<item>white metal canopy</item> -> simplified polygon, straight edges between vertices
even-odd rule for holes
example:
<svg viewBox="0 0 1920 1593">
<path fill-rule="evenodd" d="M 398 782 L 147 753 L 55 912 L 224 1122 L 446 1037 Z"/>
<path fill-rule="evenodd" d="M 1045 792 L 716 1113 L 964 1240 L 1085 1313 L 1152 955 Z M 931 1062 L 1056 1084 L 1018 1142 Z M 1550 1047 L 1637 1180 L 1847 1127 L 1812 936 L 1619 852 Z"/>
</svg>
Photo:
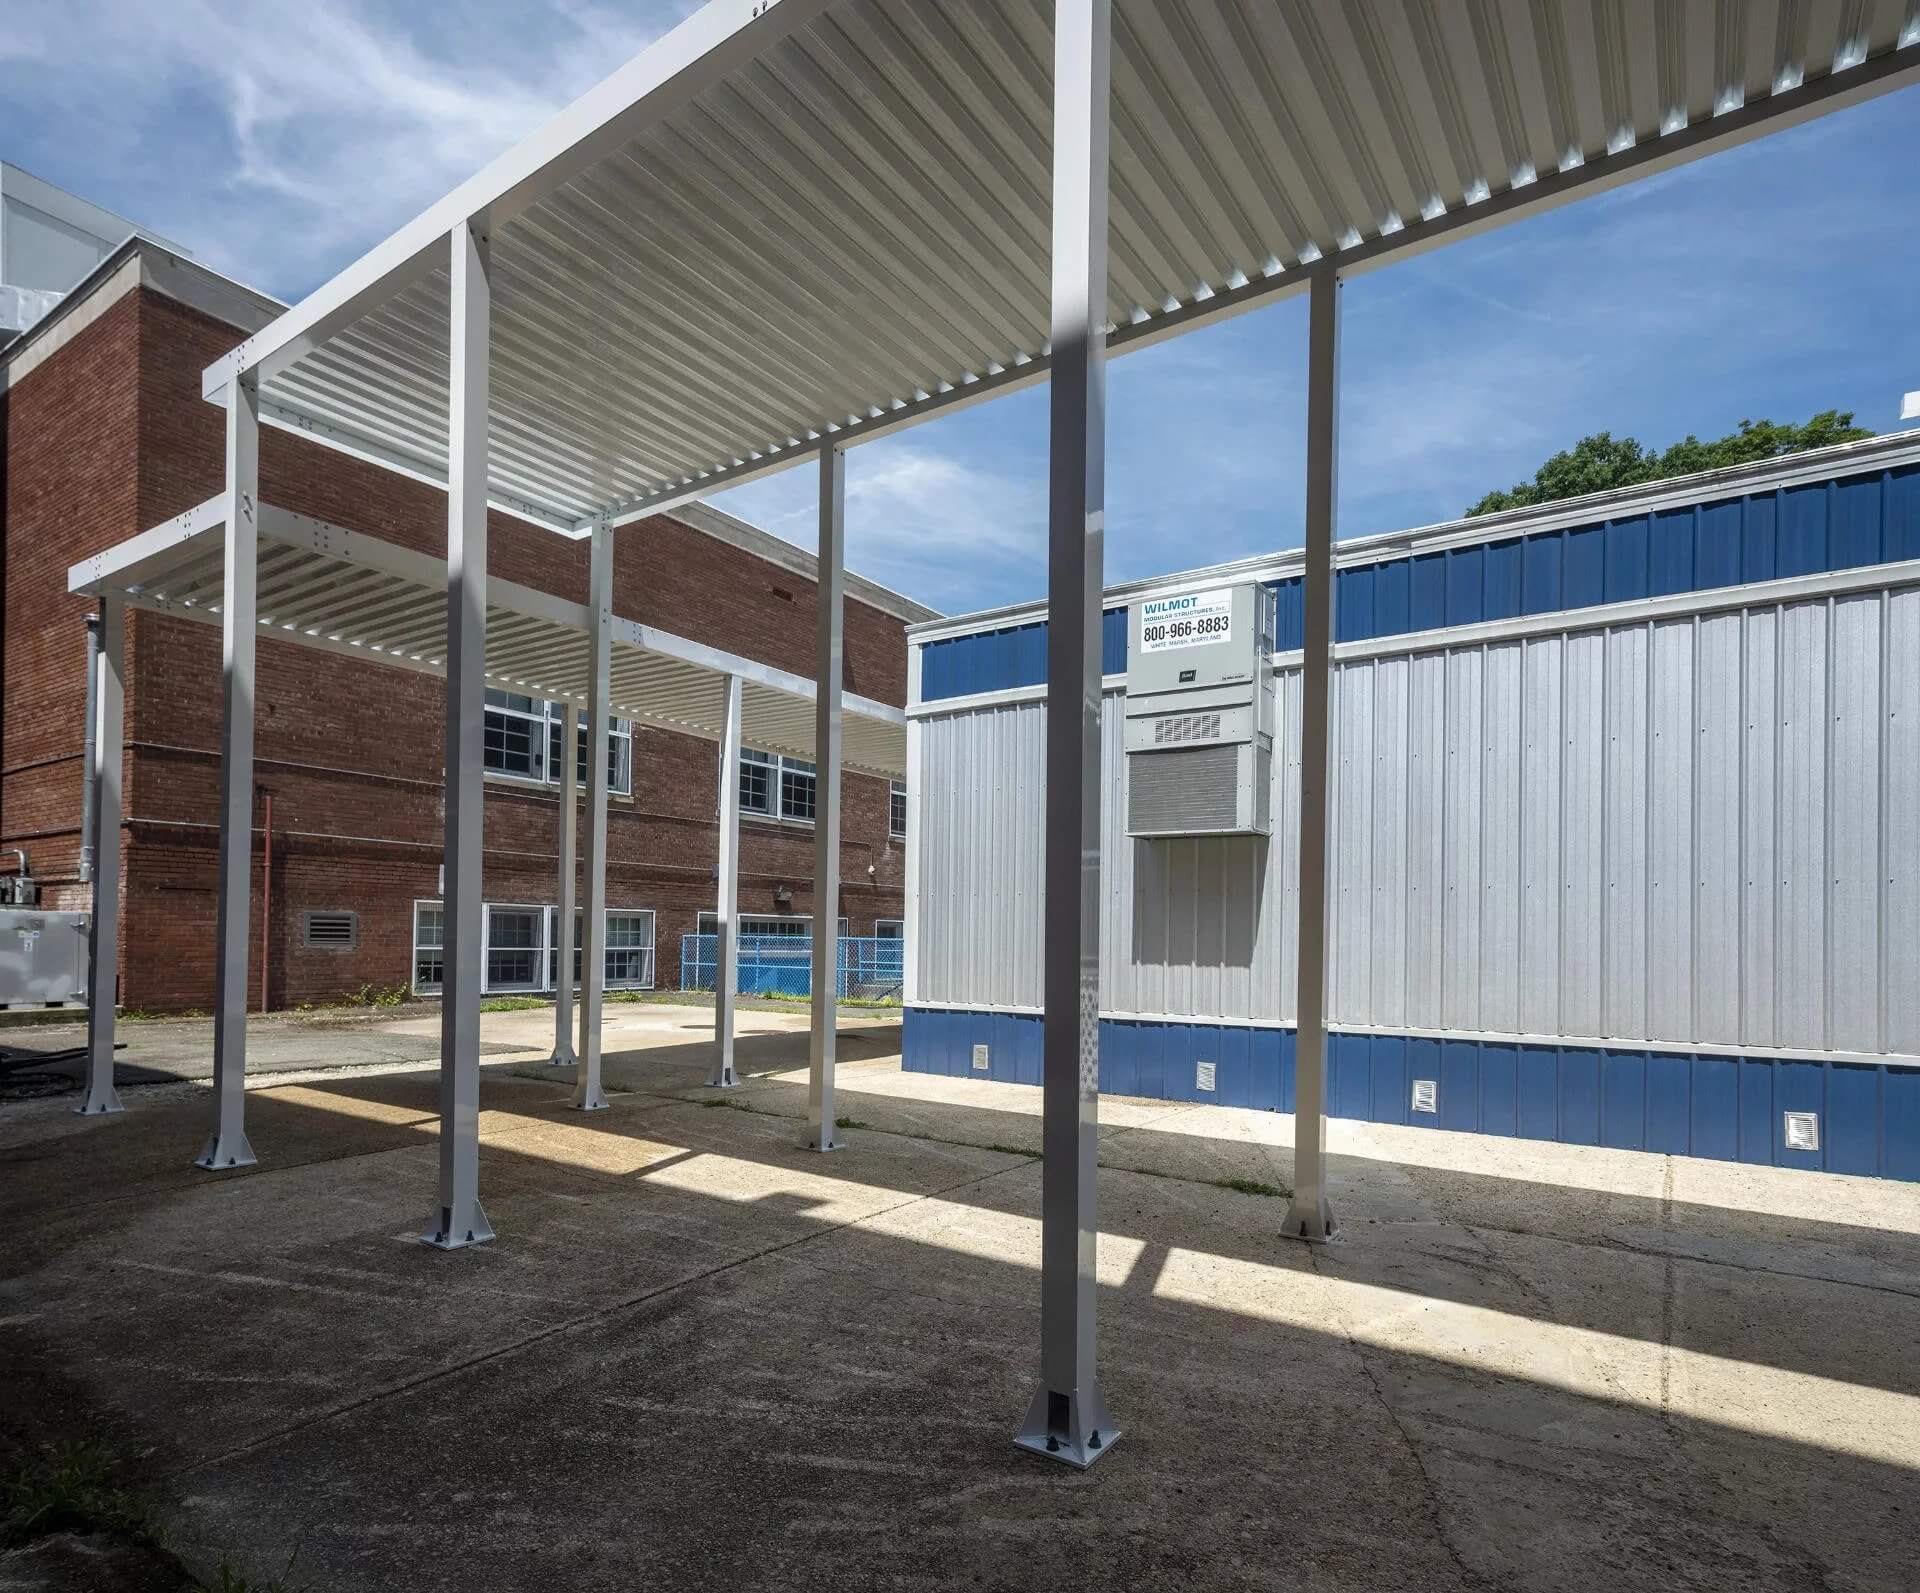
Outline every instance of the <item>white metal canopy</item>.
<svg viewBox="0 0 1920 1593">
<path fill-rule="evenodd" d="M 443 677 L 446 671 L 447 577 L 444 560 L 264 503 L 259 510 L 258 624 L 262 635 Z M 611 628 L 610 709 L 615 716 L 716 740 L 723 734 L 726 680 L 742 681 L 742 735 L 747 745 L 809 759 L 815 756 L 813 681 L 614 615 Z M 72 567 L 68 587 L 76 593 L 119 595 L 128 605 L 218 625 L 223 608 L 224 496 Z M 494 576 L 487 582 L 486 677 L 496 686 L 537 696 L 587 702 L 589 684 L 588 606 Z M 876 776 L 900 778 L 905 772 L 905 716 L 900 708 L 845 694 L 844 763 Z"/>
<path fill-rule="evenodd" d="M 697 661 L 612 624 L 612 529 L 733 483 L 816 459 L 822 467 L 814 731 L 819 774 L 814 880 L 821 901 L 836 897 L 839 746 L 854 763 L 861 714 L 840 695 L 846 447 L 998 392 L 1049 380 L 1049 601 L 1041 1377 L 1019 1441 L 1084 1466 L 1117 1437 L 1096 1380 L 1100 605 L 1103 582 L 1105 357 L 1298 292 L 1309 296 L 1295 1187 L 1281 1231 L 1317 1243 L 1334 1233 L 1324 1157 L 1328 709 L 1342 279 L 1416 251 L 1920 80 L 1919 0 L 714 0 L 583 98 L 203 373 L 203 393 L 228 407 L 222 626 L 227 657 L 214 1130 L 202 1167 L 250 1163 L 242 1120 L 255 624 L 274 615 L 313 644 L 377 646 L 418 668 L 448 659 L 447 889 L 439 1201 L 425 1238 L 448 1249 L 493 1238 L 478 1192 L 482 675 L 496 672 L 590 699 L 595 735 L 623 690 L 669 678 L 667 717 L 694 716 L 675 671 Z M 255 514 L 263 421 L 447 487 L 449 562 L 369 573 L 333 545 Z M 578 671 L 540 637 L 572 626 L 486 579 L 487 504 L 594 543 L 589 659 Z M 808 1144 L 834 1150 L 832 990 L 815 946 Z M 597 948 L 587 944 L 577 1107 L 601 1109 Z M 343 630 L 330 604 L 395 577 L 408 630 Z M 604 768 L 590 759 L 588 935 L 604 865 Z M 124 573 L 102 610 L 157 600 Z M 103 753 L 95 822 L 117 822 Z M 723 941 L 730 933 L 732 863 L 721 860 Z M 731 688 L 713 733 L 742 734 Z M 444 619 L 416 605 L 444 577 Z M 715 1083 L 732 1078 L 724 1016 Z M 110 1080 L 111 1048 L 95 1045 L 93 1076 Z"/>
<path fill-rule="evenodd" d="M 438 481 L 447 475 L 448 229 L 471 218 L 488 233 L 493 275 L 490 500 L 529 519 L 580 533 L 597 516 L 631 517 L 808 458 L 822 435 L 854 441 L 1047 373 L 1053 6 L 1029 0 L 715 0 L 533 136 L 206 372 L 209 395 L 241 367 L 260 374 L 262 418 Z M 1115 0 L 1107 316 L 1114 353 L 1301 289 L 1321 261 L 1351 270 L 1904 83 L 1920 74 L 1920 0 L 1377 0 L 1345 6 L 1283 0 Z"/>
</svg>

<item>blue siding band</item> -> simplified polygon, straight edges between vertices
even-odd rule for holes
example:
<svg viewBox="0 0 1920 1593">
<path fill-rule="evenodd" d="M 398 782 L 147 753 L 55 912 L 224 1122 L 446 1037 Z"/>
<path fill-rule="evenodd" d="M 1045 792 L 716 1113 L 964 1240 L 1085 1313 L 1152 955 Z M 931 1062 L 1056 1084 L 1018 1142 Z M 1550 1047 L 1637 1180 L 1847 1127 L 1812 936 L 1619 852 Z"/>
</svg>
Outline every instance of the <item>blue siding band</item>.
<svg viewBox="0 0 1920 1593">
<path fill-rule="evenodd" d="M 1920 1069 L 1871 1063 L 1788 1060 L 1335 1032 L 1328 1043 L 1329 1115 L 1365 1121 L 1920 1181 Z M 1290 1112 L 1294 1109 L 1294 1034 L 1290 1028 L 1102 1019 L 1099 1088 L 1108 1093 Z M 1041 1083 L 1041 1019 L 1036 1015 L 913 1008 L 903 1014 L 903 1066 L 910 1071 L 1031 1084 Z M 1783 1114 L 1789 1110 L 1819 1113 L 1820 1149 L 1807 1153 L 1786 1148 Z M 1436 1084 L 1436 1111 L 1412 1110 L 1415 1081 Z M 971 1066 L 974 1045 L 988 1045 L 989 1067 L 984 1074 Z M 1213 1062 L 1214 1090 L 1200 1089 L 1197 1063 Z"/>
<path fill-rule="evenodd" d="M 1673 509 L 1341 569 L 1336 583 L 1335 638 L 1341 642 L 1363 641 L 1475 623 L 1854 568 L 1920 556 L 1920 465 L 1908 465 Z M 1046 623 L 1034 622 L 923 643 L 921 696 L 924 702 L 1045 683 Z M 1304 645 L 1301 580 L 1292 577 L 1269 583 L 1279 594 L 1279 647 L 1286 652 Z M 1128 613 L 1120 607 L 1103 612 L 1103 670 L 1118 675 L 1127 667 Z"/>
</svg>

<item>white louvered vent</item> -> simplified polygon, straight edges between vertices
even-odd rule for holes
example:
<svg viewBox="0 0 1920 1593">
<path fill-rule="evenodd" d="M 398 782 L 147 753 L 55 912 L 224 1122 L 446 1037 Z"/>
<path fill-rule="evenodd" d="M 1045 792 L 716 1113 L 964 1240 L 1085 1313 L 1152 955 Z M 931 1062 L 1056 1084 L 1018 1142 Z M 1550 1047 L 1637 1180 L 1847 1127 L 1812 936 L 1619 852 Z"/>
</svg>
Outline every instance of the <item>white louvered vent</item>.
<svg viewBox="0 0 1920 1593">
<path fill-rule="evenodd" d="M 1221 715 L 1216 712 L 1166 716 L 1155 720 L 1153 738 L 1155 745 L 1170 745 L 1218 739 L 1221 731 Z"/>
<path fill-rule="evenodd" d="M 990 1071 L 990 1057 L 989 1046 L 985 1044 L 975 1044 L 972 1048 L 972 1057 L 971 1066 L 974 1071 Z"/>
<path fill-rule="evenodd" d="M 1411 1085 L 1411 1106 L 1413 1111 L 1423 1113 L 1437 1113 L 1437 1081 L 1430 1079 L 1414 1079 Z"/>
<path fill-rule="evenodd" d="M 1212 1061 L 1196 1061 L 1196 1090 L 1204 1092 L 1216 1092 L 1216 1063 Z"/>
<path fill-rule="evenodd" d="M 1809 1111 L 1786 1111 L 1783 1116 L 1783 1136 L 1786 1150 L 1798 1152 L 1816 1152 L 1820 1149 L 1818 1115 Z"/>
</svg>

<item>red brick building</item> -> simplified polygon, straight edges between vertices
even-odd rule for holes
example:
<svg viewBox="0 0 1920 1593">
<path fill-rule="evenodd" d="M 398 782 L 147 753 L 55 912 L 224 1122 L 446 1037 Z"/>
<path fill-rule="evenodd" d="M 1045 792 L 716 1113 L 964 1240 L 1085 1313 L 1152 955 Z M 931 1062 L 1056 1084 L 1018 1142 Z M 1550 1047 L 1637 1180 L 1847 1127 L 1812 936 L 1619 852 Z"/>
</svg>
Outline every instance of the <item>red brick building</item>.
<svg viewBox="0 0 1920 1593">
<path fill-rule="evenodd" d="M 68 567 L 214 495 L 221 489 L 224 412 L 200 399 L 200 371 L 279 310 L 276 304 L 144 241 L 130 241 L 99 266 L 50 317 L 0 352 L 0 848 L 25 848 L 45 906 L 88 906 L 91 889 L 79 879 L 87 600 L 67 594 Z M 434 678 L 273 640 L 263 632 L 258 650 L 253 987 L 273 1007 L 431 981 L 441 857 L 444 684 Z M 154 1010 L 212 1004 L 221 692 L 219 631 L 164 614 L 128 613 L 120 994 L 124 1006 Z M 699 738 L 639 725 L 615 737 L 607 877 L 610 959 L 628 953 L 609 982 L 678 984 L 680 940 L 713 905 L 717 838 L 717 747 Z M 699 505 L 622 529 L 616 537 L 614 612 L 800 675 L 812 676 L 814 589 L 812 556 L 718 512 Z M 490 693 L 485 851 L 491 985 L 503 989 L 547 986 L 548 905 L 556 900 L 558 707 Z M 440 558 L 445 554 L 445 494 L 435 488 L 270 427 L 262 431 L 261 498 Z M 750 752 L 743 783 L 740 908 L 746 930 L 802 927 L 813 916 L 810 770 Z M 903 807 L 888 782 L 846 771 L 840 913 L 850 934 L 890 933 L 903 913 Z M 905 623 L 932 611 L 851 575 L 846 610 L 846 690 L 893 705 L 905 704 Z M 495 574 L 585 602 L 588 546 L 496 513 L 489 526 Z"/>
</svg>

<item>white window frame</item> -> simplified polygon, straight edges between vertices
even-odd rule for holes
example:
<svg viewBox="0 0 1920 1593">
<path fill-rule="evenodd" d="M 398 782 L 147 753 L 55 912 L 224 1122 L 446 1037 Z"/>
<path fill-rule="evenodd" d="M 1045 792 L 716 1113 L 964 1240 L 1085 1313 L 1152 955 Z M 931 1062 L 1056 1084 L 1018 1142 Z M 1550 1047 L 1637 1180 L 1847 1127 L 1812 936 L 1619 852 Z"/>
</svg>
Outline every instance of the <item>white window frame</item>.
<svg viewBox="0 0 1920 1593">
<path fill-rule="evenodd" d="M 907 814 L 907 787 L 903 781 L 889 781 L 889 807 L 888 830 L 891 839 L 905 840 L 906 836 Z M 894 821 L 896 810 L 898 814 L 898 827 Z"/>
<path fill-rule="evenodd" d="M 816 766 L 812 761 L 743 746 L 740 767 L 735 776 L 742 782 L 740 810 L 743 817 L 760 822 L 812 828 L 815 821 L 812 816 L 800 816 L 786 812 L 785 789 L 788 774 L 813 780 L 817 813 L 818 775 Z M 750 767 L 765 771 L 767 787 L 767 806 L 759 806 L 751 803 L 744 788 L 745 771 Z"/>
<path fill-rule="evenodd" d="M 556 991 L 557 905 L 514 902 L 487 902 L 483 904 L 482 993 L 486 995 L 549 995 Z M 605 990 L 652 990 L 657 984 L 657 915 L 653 908 L 617 905 L 606 909 L 603 918 L 607 931 L 603 939 L 603 954 L 642 952 L 642 977 L 606 977 Z M 420 898 L 413 901 L 413 961 L 411 987 L 418 996 L 439 996 L 444 988 L 445 937 L 444 900 L 437 898 Z M 491 977 L 492 921 L 496 910 L 502 913 L 531 913 L 537 915 L 540 936 L 535 946 L 499 949 L 532 952 L 536 977 L 535 983 L 495 983 Z M 613 920 L 645 920 L 646 940 L 625 946 L 613 945 Z M 438 954 L 442 968 L 442 981 L 423 983 L 419 977 L 422 952 Z M 422 911 L 439 914 L 438 940 L 422 940 Z M 575 968 L 581 967 L 583 910 L 576 907 Z M 574 989 L 579 990 L 580 980 L 576 973 Z"/>
<path fill-rule="evenodd" d="M 541 904 L 514 902 L 486 902 L 483 911 L 482 994 L 541 994 L 549 989 L 546 976 L 549 959 L 549 910 Z M 531 946 L 505 946 L 496 948 L 494 942 L 494 919 L 496 914 L 532 914 L 537 925 L 536 938 Z M 495 982 L 491 958 L 496 949 L 517 954 L 524 952 L 531 957 L 533 978 L 528 982 Z"/>
<path fill-rule="evenodd" d="M 412 904 L 412 960 L 410 987 L 416 995 L 439 995 L 443 991 L 445 960 L 445 933 L 444 904 L 441 899 L 415 899 Z M 442 980 L 423 983 L 420 978 L 421 954 L 424 950 L 437 953 L 442 972 Z M 423 910 L 432 910 L 439 918 L 436 940 L 429 942 L 421 939 L 421 917 Z"/>
<path fill-rule="evenodd" d="M 904 921 L 900 919 L 876 919 L 874 927 L 874 938 L 904 939 Z M 891 927 L 894 932 L 890 935 L 882 935 L 881 930 L 883 925 Z"/>
<path fill-rule="evenodd" d="M 488 686 L 484 717 L 501 716 L 526 722 L 533 747 L 534 772 L 526 773 L 488 766 L 483 769 L 487 779 L 545 788 L 557 787 L 561 781 L 555 745 L 565 746 L 562 738 L 568 702 L 543 699 Z M 609 721 L 610 793 L 625 797 L 632 795 L 633 734 L 631 721 L 615 717 Z M 526 710 L 495 698 L 521 698 L 534 705 Z M 584 740 L 586 710 L 575 707 Z M 580 799 L 584 799 L 586 780 L 580 777 L 575 783 Z"/>
<path fill-rule="evenodd" d="M 605 988 L 611 990 L 650 990 L 655 987 L 656 965 L 656 918 L 652 909 L 636 908 L 607 908 L 604 913 L 603 964 L 609 964 L 616 953 L 641 952 L 643 973 L 637 978 L 624 977 L 616 978 L 610 965 L 605 967 Z M 627 946 L 615 945 L 614 924 L 615 919 L 644 919 L 646 923 L 646 938 L 643 946 L 637 941 Z"/>
</svg>

